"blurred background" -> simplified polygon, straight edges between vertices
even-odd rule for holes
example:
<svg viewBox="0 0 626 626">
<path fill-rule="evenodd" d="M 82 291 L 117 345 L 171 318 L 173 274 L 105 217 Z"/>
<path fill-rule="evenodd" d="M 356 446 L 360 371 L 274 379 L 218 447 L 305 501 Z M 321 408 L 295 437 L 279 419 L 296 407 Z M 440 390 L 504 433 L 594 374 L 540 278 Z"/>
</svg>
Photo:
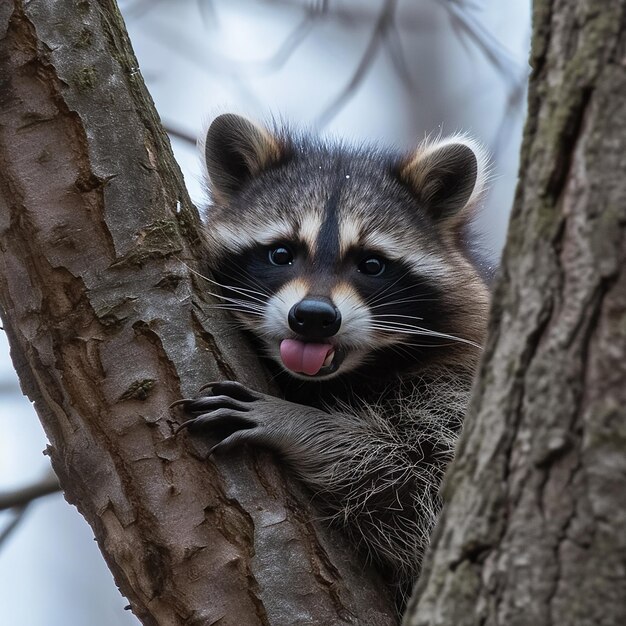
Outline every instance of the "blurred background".
<svg viewBox="0 0 626 626">
<path fill-rule="evenodd" d="M 260 120 L 273 116 L 327 135 L 378 142 L 407 149 L 429 134 L 467 132 L 485 144 L 493 157 L 493 182 L 476 227 L 496 262 L 502 246 L 517 176 L 518 155 L 525 110 L 528 50 L 530 37 L 530 0 L 223 0 L 121 0 L 120 4 L 143 75 L 167 130 L 193 200 L 198 205 L 206 205 L 196 139 L 214 116 L 230 110 Z M 138 624 L 114 584 L 86 523 L 56 490 L 47 459 L 42 453 L 47 441 L 29 402 L 22 395 L 10 359 L 5 335 L 0 330 L 0 591 L 1 623 L 8 626 L 105 625 Z M 29 488 L 50 495 L 30 500 Z"/>
</svg>

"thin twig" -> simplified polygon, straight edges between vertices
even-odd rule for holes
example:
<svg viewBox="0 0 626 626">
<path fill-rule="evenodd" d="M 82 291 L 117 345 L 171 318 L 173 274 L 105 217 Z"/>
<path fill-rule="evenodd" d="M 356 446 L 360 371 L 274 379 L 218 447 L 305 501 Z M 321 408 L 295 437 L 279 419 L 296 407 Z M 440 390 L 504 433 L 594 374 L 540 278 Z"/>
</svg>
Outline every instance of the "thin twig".
<svg viewBox="0 0 626 626">
<path fill-rule="evenodd" d="M 337 114 L 338 112 L 353 95 L 365 76 L 372 63 L 373 58 L 374 58 L 383 39 L 385 32 L 393 22 L 397 0 L 386 0 L 378 17 L 373 31 L 368 44 L 358 65 L 350 80 L 333 102 L 326 108 L 318 118 L 316 125 L 320 129 L 325 127 Z"/>
<path fill-rule="evenodd" d="M 400 79 L 406 87 L 415 93 L 416 86 L 407 63 L 399 31 L 395 22 L 392 22 L 388 30 L 384 33 L 386 46 L 390 56 L 394 68 Z"/>
<path fill-rule="evenodd" d="M 27 510 L 29 509 L 28 504 L 14 509 L 14 516 L 11 520 L 7 525 L 0 533 L 0 549 L 3 547 L 4 543 L 24 518 Z"/>
<path fill-rule="evenodd" d="M 489 62 L 504 78 L 515 86 L 519 81 L 520 67 L 507 48 L 502 45 L 486 28 L 479 20 L 456 1 L 452 0 L 435 0 L 440 4 L 445 7 L 451 17 L 472 40 L 483 53 Z"/>
<path fill-rule="evenodd" d="M 55 474 L 51 472 L 39 481 L 16 490 L 0 493 L 0 510 L 22 507 L 25 506 L 35 499 L 61 490 L 58 480 Z"/>
<path fill-rule="evenodd" d="M 166 121 L 162 119 L 163 126 L 169 136 L 176 138 L 191 144 L 192 146 L 196 146 L 196 136 L 192 133 L 175 126 L 171 121 Z"/>
<path fill-rule="evenodd" d="M 237 61 L 221 54 L 218 50 L 213 50 L 207 55 L 200 55 L 195 47 L 184 39 L 179 39 L 171 49 L 189 61 L 199 66 L 205 71 L 208 67 L 215 72 L 236 78 L 248 75 L 255 75 L 273 73 L 281 69 L 294 52 L 305 40 L 317 20 L 326 15 L 327 9 L 327 3 L 305 8 L 306 15 L 286 37 L 281 43 L 276 51 L 267 58 L 255 61 Z M 151 32 L 158 34 L 161 41 L 165 41 L 172 36 L 171 31 L 167 30 L 159 23 L 155 23 L 151 25 Z"/>
<path fill-rule="evenodd" d="M 198 0 L 198 9 L 201 15 L 203 22 L 205 26 L 219 26 L 218 21 L 217 12 L 214 5 L 213 0 Z"/>
<path fill-rule="evenodd" d="M 476 8 L 476 4 L 467 0 L 435 0 L 446 8 L 450 15 L 453 28 L 459 35 L 459 40 L 465 45 L 463 34 L 467 35 L 472 43 L 481 51 L 487 60 L 507 83 L 507 95 L 506 104 L 494 138 L 489 147 L 493 159 L 497 161 L 501 151 L 508 140 L 512 127 L 511 118 L 523 107 L 527 81 L 528 71 L 515 60 L 509 51 L 485 27 L 480 21 L 467 10 L 468 7 Z"/>
<path fill-rule="evenodd" d="M 149 10 L 153 9 L 160 3 L 164 2 L 164 0 L 138 0 L 124 12 L 127 19 L 128 18 L 137 18 L 141 17 L 146 14 Z"/>
</svg>

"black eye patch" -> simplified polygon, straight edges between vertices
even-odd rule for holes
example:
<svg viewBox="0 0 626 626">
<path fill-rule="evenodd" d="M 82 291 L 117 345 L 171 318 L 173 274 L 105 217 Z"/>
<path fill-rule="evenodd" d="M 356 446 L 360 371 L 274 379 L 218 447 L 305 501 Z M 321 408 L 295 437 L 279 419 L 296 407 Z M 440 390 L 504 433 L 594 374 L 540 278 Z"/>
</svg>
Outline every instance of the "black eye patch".
<svg viewBox="0 0 626 626">
<path fill-rule="evenodd" d="M 423 275 L 417 275 L 414 269 L 404 263 L 387 260 L 379 255 L 368 255 L 359 261 L 353 274 L 354 286 L 370 309 L 370 313 L 377 326 L 393 326 L 397 328 L 426 327 L 433 330 L 446 325 L 446 315 L 441 290 L 434 281 Z M 369 265 L 370 272 L 361 271 Z M 370 259 L 377 259 L 373 263 Z"/>
<path fill-rule="evenodd" d="M 236 298 L 255 301 L 268 299 L 287 282 L 292 279 L 301 271 L 301 267 L 305 260 L 305 247 L 299 243 L 286 242 L 267 245 L 258 245 L 226 257 L 215 269 L 217 279 L 225 290 L 231 287 L 230 293 L 224 294 L 230 297 L 234 297 L 232 293 L 236 293 Z"/>
</svg>

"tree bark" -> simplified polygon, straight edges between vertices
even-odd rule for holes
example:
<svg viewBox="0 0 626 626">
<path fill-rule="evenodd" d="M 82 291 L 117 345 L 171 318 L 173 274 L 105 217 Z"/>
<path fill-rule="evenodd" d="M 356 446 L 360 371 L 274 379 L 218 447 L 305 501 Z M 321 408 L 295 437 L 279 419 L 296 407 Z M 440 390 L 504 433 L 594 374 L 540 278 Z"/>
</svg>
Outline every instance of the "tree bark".
<svg viewBox="0 0 626 626">
<path fill-rule="evenodd" d="M 365 570 L 343 540 L 311 523 L 315 513 L 300 504 L 267 455 L 234 454 L 226 460 L 205 461 L 207 447 L 185 436 L 173 437 L 178 418 L 167 410 L 170 402 L 195 393 L 201 384 L 217 379 L 236 379 L 265 392 L 270 385 L 251 350 L 211 305 L 210 291 L 194 270 L 202 271 L 198 214 L 190 202 L 113 1 L 57 0 L 0 2 L 0 310 L 23 389 L 34 402 L 51 444 L 47 451 L 67 497 L 89 521 L 117 583 L 144 624 L 394 624 L 394 611 L 375 574 Z"/>
<path fill-rule="evenodd" d="M 496 625 L 616 626 L 626 624 L 626 169 L 626 3 L 620 0 L 597 3 L 581 0 L 536 0 L 528 119 L 522 153 L 521 174 L 504 259 L 495 291 L 488 343 L 460 448 L 447 480 L 445 507 L 428 561 L 405 618 L 405 626 Z"/>
</svg>

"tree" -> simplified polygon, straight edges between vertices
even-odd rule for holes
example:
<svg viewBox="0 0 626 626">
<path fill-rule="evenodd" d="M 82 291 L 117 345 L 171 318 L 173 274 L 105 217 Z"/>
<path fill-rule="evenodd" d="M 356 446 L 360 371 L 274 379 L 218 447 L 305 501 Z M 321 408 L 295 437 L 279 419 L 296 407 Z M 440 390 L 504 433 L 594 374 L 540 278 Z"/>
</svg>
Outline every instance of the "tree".
<svg viewBox="0 0 626 626">
<path fill-rule="evenodd" d="M 626 432 L 624 425 L 626 398 L 626 155 L 626 3 L 619 0 L 602 2 L 535 0 L 528 118 L 522 151 L 521 174 L 501 270 L 495 291 L 489 338 L 465 431 L 447 481 L 447 504 L 432 545 L 430 560 L 417 587 L 404 623 L 408 626 L 496 624 L 519 625 L 616 625 L 626 623 Z"/>
<path fill-rule="evenodd" d="M 344 623 L 349 617 L 362 623 L 387 625 L 395 622 L 392 606 L 374 572 L 365 572 L 340 539 L 312 521 L 315 514 L 302 504 L 267 455 L 234 455 L 225 461 L 206 462 L 207 446 L 173 434 L 177 423 L 167 406 L 213 379 L 234 378 L 266 391 L 270 387 L 252 352 L 216 309 L 203 281 L 199 217 L 191 203 L 139 71 L 114 1 L 26 2 L 19 0 L 0 4 L 0 308 L 23 389 L 34 402 L 51 444 L 47 450 L 68 500 L 76 505 L 91 525 L 108 564 L 136 615 L 146 624 L 195 624 Z"/>
<path fill-rule="evenodd" d="M 242 457 L 216 465 L 204 461 L 205 446 L 171 437 L 175 423 L 164 407 L 214 377 L 232 377 L 264 390 L 269 386 L 251 353 L 216 312 L 195 270 L 202 271 L 197 221 L 145 90 L 113 3 L 79 0 L 29 4 L 17 0 L 0 5 L 0 308 L 24 389 L 35 402 L 51 442 L 49 452 L 66 493 L 88 519 L 121 588 L 144 623 L 338 623 L 393 624 L 386 598 L 377 593 L 375 575 L 363 575 L 334 536 L 307 522 L 311 518 L 266 456 Z M 406 624 L 625 624 L 626 435 L 624 431 L 626 191 L 623 175 L 626 147 L 625 4 L 610 0 L 597 7 L 582 1 L 536 0 L 529 116 L 522 158 L 522 173 L 501 273 L 496 287 L 490 335 L 466 429 L 446 487 L 447 503 L 426 568 L 406 617 Z M 284 584 L 292 579 L 307 589 L 298 595 Z"/>
</svg>

